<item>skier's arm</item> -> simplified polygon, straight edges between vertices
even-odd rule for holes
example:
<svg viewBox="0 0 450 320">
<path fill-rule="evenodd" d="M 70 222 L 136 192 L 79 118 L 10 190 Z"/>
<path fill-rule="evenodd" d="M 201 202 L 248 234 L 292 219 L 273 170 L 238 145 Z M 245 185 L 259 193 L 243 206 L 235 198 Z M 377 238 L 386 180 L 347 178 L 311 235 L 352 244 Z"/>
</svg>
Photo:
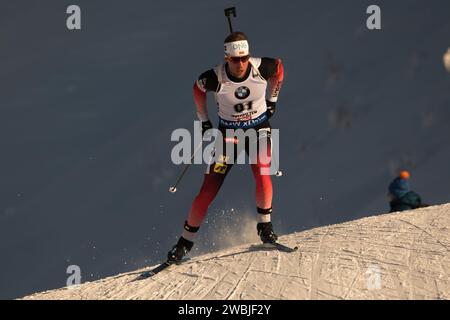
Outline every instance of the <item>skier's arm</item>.
<svg viewBox="0 0 450 320">
<path fill-rule="evenodd" d="M 216 75 L 213 69 L 210 69 L 199 76 L 198 80 L 194 83 L 193 92 L 194 97 L 194 101 L 196 105 L 198 119 L 203 122 L 209 121 L 207 109 L 207 99 L 206 95 L 207 91 L 216 91 L 218 84 L 218 80 Z"/>
<path fill-rule="evenodd" d="M 267 80 L 268 86 L 266 103 L 267 107 L 267 112 L 269 119 L 274 115 L 278 98 L 279 93 L 281 88 L 284 77 L 284 70 L 283 65 L 280 59 L 266 58 L 262 58 L 259 70 L 263 78 Z"/>
<path fill-rule="evenodd" d="M 202 91 L 198 86 L 198 81 L 194 83 L 193 93 L 194 95 L 194 99 L 197 111 L 197 116 L 199 120 L 203 122 L 209 120 L 208 115 L 207 108 L 207 104 L 206 91 Z"/>
<path fill-rule="evenodd" d="M 269 96 L 268 101 L 272 102 L 276 102 L 283 82 L 284 76 L 284 68 L 281 59 L 275 59 L 275 71 L 268 79 L 268 92 Z"/>
</svg>

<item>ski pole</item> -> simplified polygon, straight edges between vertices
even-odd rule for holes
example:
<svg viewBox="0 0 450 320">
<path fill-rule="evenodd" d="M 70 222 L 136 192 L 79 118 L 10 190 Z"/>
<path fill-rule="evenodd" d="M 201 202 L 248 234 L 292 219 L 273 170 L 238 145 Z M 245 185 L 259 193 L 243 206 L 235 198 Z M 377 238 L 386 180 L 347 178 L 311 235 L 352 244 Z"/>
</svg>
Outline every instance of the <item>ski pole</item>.
<svg viewBox="0 0 450 320">
<path fill-rule="evenodd" d="M 279 165 L 278 158 L 272 154 L 272 144 L 271 146 L 271 163 L 270 167 L 272 167 L 272 164 L 275 164 L 275 166 Z M 274 175 L 277 177 L 281 177 L 283 174 L 283 172 L 282 171 L 278 169 L 275 173 Z M 264 131 L 269 132 L 265 134 L 268 135 L 270 135 L 271 131 L 271 129 L 264 128 L 259 130 L 258 129 L 258 133 L 260 131 Z M 272 143 L 272 139 L 270 139 L 271 143 Z"/>
<path fill-rule="evenodd" d="M 177 187 L 183 177 L 187 171 L 187 170 L 192 163 L 192 161 L 195 155 L 202 146 L 202 141 L 197 148 L 195 150 L 192 155 L 189 163 L 186 163 L 184 168 L 177 180 L 174 186 L 172 186 L 169 188 L 169 192 L 174 193 L 177 191 Z"/>
<path fill-rule="evenodd" d="M 227 8 L 223 11 L 225 12 L 225 16 L 228 18 L 228 22 L 230 31 L 230 33 L 233 33 L 232 24 L 231 25 L 231 20 L 230 16 L 233 15 L 235 18 L 236 16 L 236 11 L 235 7 L 229 7 L 231 8 Z"/>
</svg>

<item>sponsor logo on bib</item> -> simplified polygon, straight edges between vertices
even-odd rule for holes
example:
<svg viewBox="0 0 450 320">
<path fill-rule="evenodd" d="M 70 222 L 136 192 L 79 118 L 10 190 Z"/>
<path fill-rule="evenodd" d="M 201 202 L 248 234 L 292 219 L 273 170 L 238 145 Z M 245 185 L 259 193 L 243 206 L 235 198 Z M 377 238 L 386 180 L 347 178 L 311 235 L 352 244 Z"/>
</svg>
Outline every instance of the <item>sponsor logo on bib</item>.
<svg viewBox="0 0 450 320">
<path fill-rule="evenodd" d="M 227 167 L 227 165 L 225 164 L 216 163 L 214 167 L 214 172 L 221 174 L 225 174 Z"/>
<path fill-rule="evenodd" d="M 245 86 L 240 86 L 242 87 L 237 88 L 235 92 L 235 97 L 238 99 L 246 99 L 250 94 L 250 90 L 249 88 Z"/>
</svg>

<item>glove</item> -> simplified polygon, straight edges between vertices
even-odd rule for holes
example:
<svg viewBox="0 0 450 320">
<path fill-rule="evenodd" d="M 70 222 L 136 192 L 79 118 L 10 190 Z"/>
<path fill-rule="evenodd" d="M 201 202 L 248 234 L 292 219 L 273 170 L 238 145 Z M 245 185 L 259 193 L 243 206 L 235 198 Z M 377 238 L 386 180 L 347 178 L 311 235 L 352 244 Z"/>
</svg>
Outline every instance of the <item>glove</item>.
<svg viewBox="0 0 450 320">
<path fill-rule="evenodd" d="M 274 114 L 276 109 L 276 102 L 272 102 L 268 100 L 266 100 L 267 110 L 267 115 L 269 120 Z"/>
<path fill-rule="evenodd" d="M 210 120 L 206 120 L 208 121 L 203 121 L 202 124 L 202 136 L 204 136 L 206 131 L 213 128 L 213 126 Z"/>
</svg>

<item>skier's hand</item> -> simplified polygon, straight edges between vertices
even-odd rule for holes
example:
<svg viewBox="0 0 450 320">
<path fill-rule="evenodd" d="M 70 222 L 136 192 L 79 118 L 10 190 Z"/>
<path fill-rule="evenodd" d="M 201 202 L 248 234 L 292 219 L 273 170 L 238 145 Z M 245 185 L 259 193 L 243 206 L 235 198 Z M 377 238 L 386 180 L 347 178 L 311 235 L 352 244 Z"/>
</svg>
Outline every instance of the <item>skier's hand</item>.
<svg viewBox="0 0 450 320">
<path fill-rule="evenodd" d="M 276 108 L 276 102 L 272 102 L 268 100 L 266 100 L 267 110 L 267 115 L 269 119 L 274 115 Z"/>
<path fill-rule="evenodd" d="M 210 120 L 206 120 L 208 121 L 203 121 L 202 124 L 202 136 L 204 136 L 206 131 L 213 128 L 213 126 Z"/>
</svg>

